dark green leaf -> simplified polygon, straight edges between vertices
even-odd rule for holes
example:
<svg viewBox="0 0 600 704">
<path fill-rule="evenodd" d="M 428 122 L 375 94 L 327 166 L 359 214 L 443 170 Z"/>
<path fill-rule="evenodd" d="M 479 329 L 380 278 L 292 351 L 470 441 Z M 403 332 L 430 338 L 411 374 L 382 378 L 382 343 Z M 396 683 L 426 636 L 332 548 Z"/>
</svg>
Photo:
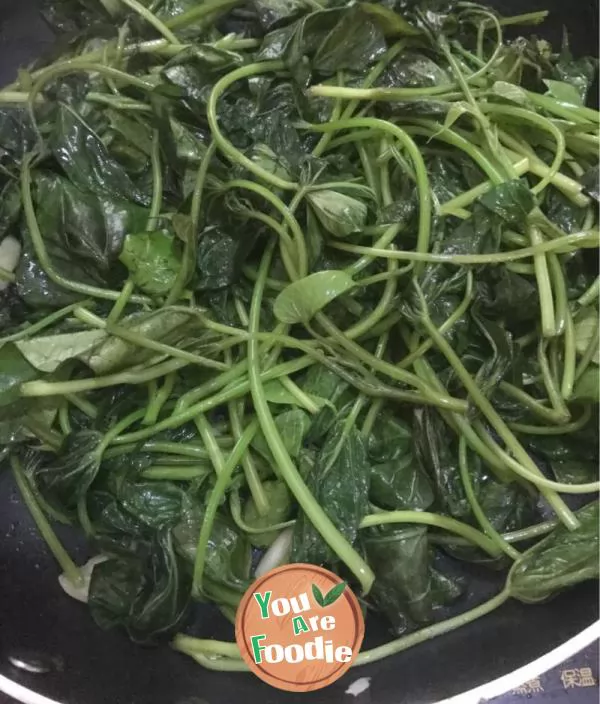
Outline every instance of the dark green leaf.
<svg viewBox="0 0 600 704">
<path fill-rule="evenodd" d="M 420 34 L 419 30 L 404 19 L 401 15 L 382 4 L 363 2 L 360 6 L 363 12 L 369 15 L 386 37 L 409 36 L 414 36 Z"/>
<path fill-rule="evenodd" d="M 364 542 L 369 563 L 375 572 L 376 578 L 371 597 L 378 610 L 382 612 L 391 625 L 393 632 L 398 635 L 407 630 L 413 623 L 424 624 L 432 621 L 434 605 L 432 590 L 432 575 L 426 527 L 412 526 L 369 536 Z"/>
<path fill-rule="evenodd" d="M 348 384 L 332 371 L 321 365 L 313 365 L 309 370 L 303 380 L 302 385 L 303 391 L 313 397 L 326 401 L 319 412 L 313 418 L 307 439 L 311 442 L 319 442 L 329 430 L 342 409 L 352 397 Z"/>
<path fill-rule="evenodd" d="M 119 287 L 123 271 L 119 265 L 115 266 L 126 232 L 143 230 L 148 216 L 146 209 L 124 200 L 107 196 L 84 192 L 65 179 L 53 174 L 39 173 L 35 175 L 35 198 L 36 214 L 49 256 L 55 269 L 64 276 L 76 281 L 103 286 L 109 284 Z M 32 306 L 51 306 L 58 307 L 69 304 L 81 297 L 53 283 L 41 268 L 36 257 L 27 232 L 25 232 L 23 253 L 16 272 L 18 293 Z"/>
<path fill-rule="evenodd" d="M 308 194 L 307 198 L 322 226 L 335 237 L 346 237 L 354 232 L 360 231 L 366 223 L 367 211 L 367 206 L 361 201 L 338 191 L 330 190 L 320 190 Z"/>
<path fill-rule="evenodd" d="M 148 481 L 125 481 L 118 491 L 118 499 L 123 509 L 129 513 L 138 521 L 151 528 L 156 528 L 173 526 L 180 520 L 181 516 L 189 501 L 184 491 L 178 486 L 170 482 Z"/>
<path fill-rule="evenodd" d="M 600 369 L 596 365 L 591 365 L 580 377 L 575 386 L 572 396 L 572 400 L 583 401 L 596 402 L 600 401 Z"/>
<path fill-rule="evenodd" d="M 229 520 L 220 514 L 216 514 L 206 551 L 205 576 L 217 589 L 214 599 L 218 600 L 218 585 L 234 590 L 240 597 L 249 585 L 250 553 L 250 545 L 248 541 Z M 204 513 L 202 508 L 196 507 L 185 512 L 173 531 L 176 550 L 190 565 L 194 564 L 199 534 Z"/>
<path fill-rule="evenodd" d="M 57 112 L 52 144 L 55 157 L 73 184 L 83 190 L 91 191 L 99 196 L 129 200 L 145 204 L 148 200 L 147 195 L 137 189 L 121 166 L 111 158 L 100 138 L 90 128 L 79 115 L 67 106 L 61 106 Z"/>
<path fill-rule="evenodd" d="M 276 317 L 280 322 L 291 324 L 310 321 L 312 317 L 334 299 L 352 289 L 356 285 L 351 277 L 343 271 L 319 271 L 288 285 L 275 299 L 273 310 Z"/>
<path fill-rule="evenodd" d="M 233 234 L 218 227 L 209 226 L 200 234 L 197 251 L 196 276 L 196 289 L 203 291 L 223 288 L 235 283 L 255 240 L 253 236 L 246 236 L 247 233 Z"/>
<path fill-rule="evenodd" d="M 522 227 L 527 217 L 535 206 L 535 200 L 526 182 L 522 179 L 504 182 L 490 190 L 479 199 L 480 203 L 511 226 Z"/>
<path fill-rule="evenodd" d="M 119 324 L 130 332 L 152 340 L 169 343 L 176 340 L 181 331 L 190 321 L 190 316 L 185 313 L 165 310 L 159 310 L 149 314 L 136 314 L 124 320 Z M 156 354 L 154 351 L 141 348 L 134 344 L 119 338 L 111 336 L 82 358 L 93 369 L 96 374 L 102 374 L 136 362 L 140 362 Z"/>
<path fill-rule="evenodd" d="M 107 335 L 104 330 L 89 330 L 85 331 L 54 335 L 40 336 L 16 342 L 15 345 L 28 362 L 39 371 L 49 373 L 54 372 L 64 362 L 84 355 L 104 341 Z"/>
<path fill-rule="evenodd" d="M 411 509 L 418 510 L 427 510 L 435 500 L 430 482 L 413 455 L 411 430 L 405 423 L 387 414 L 382 414 L 378 418 L 368 439 L 367 445 L 369 458 L 372 463 L 370 482 L 369 497 L 376 505 L 393 510 Z"/>
<path fill-rule="evenodd" d="M 325 74 L 331 74 L 341 70 L 363 70 L 384 54 L 386 50 L 386 44 L 383 33 L 372 19 L 371 14 L 364 12 L 361 5 L 356 5 L 348 8 L 342 15 L 341 19 L 326 37 L 314 56 L 313 65 L 316 70 Z"/>
<path fill-rule="evenodd" d="M 383 73 L 376 83 L 377 87 L 404 88 L 417 88 L 441 85 L 451 83 L 451 79 L 447 72 L 437 63 L 426 55 L 420 52 L 409 50 L 403 52 L 388 65 Z"/>
<path fill-rule="evenodd" d="M 176 631 L 185 616 L 189 602 L 190 582 L 174 551 L 172 537 L 168 531 L 159 531 L 152 542 L 152 550 L 148 559 L 141 560 L 134 556 L 127 558 L 115 558 L 99 564 L 94 568 L 90 585 L 89 604 L 92 615 L 97 624 L 106 629 L 118 626 L 125 627 L 132 641 L 147 643 L 169 636 Z"/>
<path fill-rule="evenodd" d="M 284 444 L 291 457 L 297 457 L 302 447 L 304 439 L 310 427 L 310 418 L 307 413 L 299 408 L 293 408 L 280 414 L 275 417 L 275 422 Z M 273 461 L 272 456 L 263 434 L 259 431 L 252 442 L 252 447 L 256 449 L 259 453 L 269 461 Z"/>
<path fill-rule="evenodd" d="M 84 498 L 95 479 L 100 469 L 100 457 L 98 450 L 103 438 L 103 434 L 96 431 L 88 430 L 73 433 L 66 438 L 57 456 L 50 460 L 39 464 L 34 474 L 34 478 L 37 485 L 50 500 L 60 509 L 72 510 L 76 508 L 78 501 Z"/>
<path fill-rule="evenodd" d="M 22 383 L 32 380 L 39 376 L 39 372 L 32 366 L 15 346 L 9 343 L 4 345 L 0 348 L 0 407 L 4 407 L 9 405 L 19 399 L 20 395 L 19 390 Z"/>
<path fill-rule="evenodd" d="M 531 603 L 545 600 L 560 590 L 588 579 L 598 578 L 599 570 L 599 505 L 597 500 L 576 512 L 580 527 L 571 531 L 562 525 L 557 526 L 552 533 L 528 550 L 516 561 L 511 570 L 507 582 L 508 589 L 512 597 L 524 602 Z"/>
<path fill-rule="evenodd" d="M 243 515 L 245 524 L 254 528 L 265 528 L 287 520 L 292 510 L 292 498 L 286 484 L 278 480 L 269 480 L 262 483 L 263 489 L 268 501 L 268 512 L 264 515 L 259 514 L 253 499 L 249 497 L 244 507 Z M 253 545 L 260 547 L 268 547 L 278 535 L 278 530 L 256 534 L 250 534 L 250 540 Z"/>
<path fill-rule="evenodd" d="M 350 542 L 355 542 L 360 522 L 368 511 L 368 485 L 370 468 L 363 439 L 354 426 L 347 430 L 343 421 L 338 421 L 330 430 L 318 455 L 316 464 L 307 480 L 309 487 L 329 517 Z M 331 551 L 305 515 L 301 512 L 295 524 L 291 560 L 295 562 L 331 563 L 333 559 Z"/>
<path fill-rule="evenodd" d="M 137 234 L 128 234 L 125 238 L 119 259 L 127 267 L 131 279 L 140 289 L 151 295 L 163 295 L 168 293 L 174 285 L 181 266 L 181 255 L 177 247 L 177 242 L 171 234 L 164 230 Z"/>
<path fill-rule="evenodd" d="M 259 20 L 263 28 L 268 31 L 283 20 L 288 20 L 299 14 L 306 8 L 306 4 L 300 0 L 251 0 L 256 12 Z"/>
</svg>

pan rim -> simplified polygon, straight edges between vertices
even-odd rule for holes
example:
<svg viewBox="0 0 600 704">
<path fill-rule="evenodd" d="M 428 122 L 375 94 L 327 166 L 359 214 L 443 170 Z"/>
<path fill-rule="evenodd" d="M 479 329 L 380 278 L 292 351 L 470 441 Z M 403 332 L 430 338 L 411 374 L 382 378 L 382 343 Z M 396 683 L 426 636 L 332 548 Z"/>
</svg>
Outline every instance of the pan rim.
<svg viewBox="0 0 600 704">
<path fill-rule="evenodd" d="M 600 619 L 587 627 L 563 643 L 532 661 L 518 668 L 487 683 L 432 704 L 477 704 L 501 695 L 542 674 L 552 669 L 576 654 L 600 638 Z M 22 704 L 73 704 L 66 701 L 55 700 L 39 693 L 15 681 L 4 675 L 0 674 L 0 692 L 6 694 Z"/>
</svg>

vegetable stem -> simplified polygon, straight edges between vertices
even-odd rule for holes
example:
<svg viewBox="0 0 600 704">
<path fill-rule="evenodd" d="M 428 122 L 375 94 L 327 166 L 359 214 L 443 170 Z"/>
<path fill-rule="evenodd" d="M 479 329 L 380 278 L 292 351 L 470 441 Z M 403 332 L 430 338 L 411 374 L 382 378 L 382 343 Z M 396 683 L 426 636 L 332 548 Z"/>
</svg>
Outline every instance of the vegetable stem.
<svg viewBox="0 0 600 704">
<path fill-rule="evenodd" d="M 528 470 L 532 476 L 543 479 L 540 471 L 489 401 L 480 391 L 476 383 L 463 365 L 460 359 L 445 339 L 439 333 L 431 321 L 427 313 L 424 314 L 423 323 L 438 348 L 446 358 L 457 374 L 471 398 L 495 431 L 513 453 L 520 464 Z M 541 491 L 558 516 L 569 530 L 575 530 L 579 524 L 577 519 L 559 496 L 547 487 L 543 487 Z"/>
<path fill-rule="evenodd" d="M 75 586 L 79 586 L 81 582 L 81 575 L 80 571 L 59 540 L 37 501 L 19 460 L 15 455 L 11 455 L 10 460 L 13 475 L 22 498 L 36 524 L 38 530 L 53 555 L 70 582 Z"/>
<path fill-rule="evenodd" d="M 368 593 L 375 578 L 371 569 L 339 531 L 310 492 L 290 457 L 275 423 L 264 394 L 260 372 L 260 363 L 257 339 L 251 337 L 248 344 L 249 375 L 251 392 L 256 414 L 267 443 L 277 463 L 282 477 L 308 518 L 329 546 L 360 582 L 364 594 Z M 271 259 L 272 247 L 268 247 L 262 258 L 257 282 L 253 293 L 250 314 L 249 332 L 253 335 L 259 328 L 260 310 L 265 280 Z"/>
</svg>

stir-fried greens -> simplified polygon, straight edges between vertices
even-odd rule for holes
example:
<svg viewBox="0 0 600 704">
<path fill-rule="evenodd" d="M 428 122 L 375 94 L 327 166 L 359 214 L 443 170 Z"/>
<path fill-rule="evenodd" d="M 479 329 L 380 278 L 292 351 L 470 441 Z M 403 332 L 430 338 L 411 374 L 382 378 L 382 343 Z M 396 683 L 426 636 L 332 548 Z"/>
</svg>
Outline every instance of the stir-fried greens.
<svg viewBox="0 0 600 704">
<path fill-rule="evenodd" d="M 518 39 L 513 25 L 541 23 L 543 11 L 505 19 L 487 7 L 453 0 L 354 2 L 311 0 L 155 0 L 67 0 L 47 5 L 46 15 L 59 34 L 58 49 L 0 92 L 0 239 L 1 278 L 0 427 L 6 461 L 43 536 L 60 564 L 66 590 L 89 603 L 92 616 L 103 629 L 121 625 L 139 643 L 172 638 L 189 623 L 193 600 L 212 601 L 229 620 L 256 572 L 290 561 L 321 563 L 341 574 L 360 595 L 368 621 L 382 615 L 396 639 L 360 655 L 358 663 L 377 659 L 469 622 L 511 598 L 533 603 L 598 573 L 598 403 L 599 390 L 598 162 L 600 114 L 585 104 L 598 62 L 572 56 L 566 38 L 558 52 L 536 35 Z M 213 670 L 245 669 L 235 645 L 178 634 L 173 645 Z M 493 599 L 465 612 L 469 580 L 460 566 L 475 562 L 508 575 L 504 589 Z M 76 525 L 105 559 L 83 569 L 72 562 L 51 527 L 54 522 Z"/>
</svg>

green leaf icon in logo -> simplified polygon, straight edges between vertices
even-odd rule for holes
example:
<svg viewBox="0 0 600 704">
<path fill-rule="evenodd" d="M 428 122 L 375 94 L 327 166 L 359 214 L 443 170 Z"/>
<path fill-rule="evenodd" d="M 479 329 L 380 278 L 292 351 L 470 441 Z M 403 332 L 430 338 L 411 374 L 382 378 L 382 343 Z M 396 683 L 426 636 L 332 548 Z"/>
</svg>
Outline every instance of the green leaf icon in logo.
<svg viewBox="0 0 600 704">
<path fill-rule="evenodd" d="M 322 593 L 317 585 L 313 583 L 312 586 L 312 590 L 313 596 L 318 605 L 322 607 L 324 606 L 324 597 Z"/>
<path fill-rule="evenodd" d="M 343 593 L 347 585 L 345 581 L 344 581 L 339 584 L 335 585 L 327 594 L 323 595 L 318 586 L 312 583 L 312 592 L 316 602 L 322 607 L 326 607 L 334 603 L 338 600 Z"/>
</svg>

